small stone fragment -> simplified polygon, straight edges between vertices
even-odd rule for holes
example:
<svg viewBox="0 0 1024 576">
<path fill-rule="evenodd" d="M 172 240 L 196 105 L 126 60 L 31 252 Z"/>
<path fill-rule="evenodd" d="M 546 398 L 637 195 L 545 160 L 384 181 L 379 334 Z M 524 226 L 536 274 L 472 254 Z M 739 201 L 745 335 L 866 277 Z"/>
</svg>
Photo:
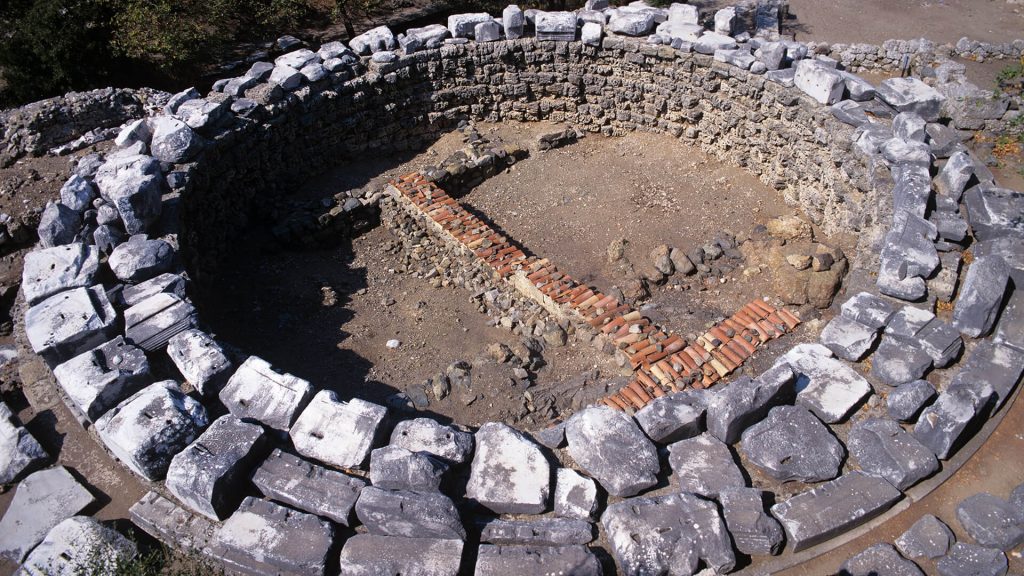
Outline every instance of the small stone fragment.
<svg viewBox="0 0 1024 576">
<path fill-rule="evenodd" d="M 554 510 L 556 515 L 560 516 L 580 519 L 590 521 L 598 511 L 597 490 L 596 483 L 591 479 L 583 476 L 570 468 L 559 468 L 556 474 L 556 486 L 554 500 Z"/>
<path fill-rule="evenodd" d="M 901 385 L 889 393 L 887 400 L 887 409 L 890 416 L 899 421 L 908 422 L 914 420 L 926 404 L 936 397 L 936 391 L 933 385 L 925 380 L 915 380 Z"/>
<path fill-rule="evenodd" d="M 925 514 L 895 541 L 895 545 L 903 555 L 910 559 L 925 558 L 934 559 L 945 555 L 955 540 L 955 536 L 948 526 L 932 514 Z"/>
<path fill-rule="evenodd" d="M 727 488 L 719 492 L 719 500 L 722 506 L 727 527 L 738 550 L 744 554 L 755 555 L 773 555 L 781 552 L 784 541 L 784 534 L 781 524 L 765 511 L 764 492 L 755 488 Z"/>
</svg>

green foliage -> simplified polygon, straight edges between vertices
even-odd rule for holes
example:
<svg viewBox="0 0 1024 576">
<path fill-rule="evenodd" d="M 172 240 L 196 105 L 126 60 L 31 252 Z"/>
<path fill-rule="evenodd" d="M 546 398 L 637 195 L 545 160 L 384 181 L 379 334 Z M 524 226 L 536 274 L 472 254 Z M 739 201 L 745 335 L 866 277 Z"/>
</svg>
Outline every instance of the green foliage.
<svg viewBox="0 0 1024 576">
<path fill-rule="evenodd" d="M 1024 58 L 1016 63 L 1006 66 L 996 75 L 997 92 L 1011 95 L 1020 95 L 1024 89 Z"/>
</svg>

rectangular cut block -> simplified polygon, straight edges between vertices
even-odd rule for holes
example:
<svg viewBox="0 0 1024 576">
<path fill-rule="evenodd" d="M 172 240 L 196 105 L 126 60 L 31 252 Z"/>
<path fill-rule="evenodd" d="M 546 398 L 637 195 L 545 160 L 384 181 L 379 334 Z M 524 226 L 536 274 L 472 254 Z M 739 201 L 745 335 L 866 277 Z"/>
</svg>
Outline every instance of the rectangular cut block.
<svg viewBox="0 0 1024 576">
<path fill-rule="evenodd" d="M 100 284 L 89 288 L 77 288 L 59 293 L 26 310 L 25 317 L 26 334 L 34 352 L 40 355 L 50 366 L 54 366 L 106 341 L 115 335 L 116 314 Z"/>
<path fill-rule="evenodd" d="M 269 363 L 255 356 L 250 356 L 237 370 L 219 394 L 219 398 L 232 414 L 244 420 L 255 420 L 277 430 L 287 431 L 313 394 L 313 389 L 309 382 L 288 374 L 275 371 Z"/>
<path fill-rule="evenodd" d="M 361 490 L 368 484 L 366 480 L 314 464 L 295 455 L 275 449 L 253 474 L 253 482 L 262 493 L 271 499 L 310 513 L 327 518 L 344 526 L 349 526 L 352 512 Z"/>
<path fill-rule="evenodd" d="M 459 572 L 464 543 L 460 540 L 449 540 L 425 538 L 411 538 L 358 534 L 346 540 L 340 556 L 340 575 L 345 576 L 378 576 L 384 574 L 414 574 L 418 576 L 456 576 Z"/>
<path fill-rule="evenodd" d="M 149 362 L 142 350 L 125 342 L 123 338 L 119 336 L 113 340 L 58 365 L 53 371 L 58 383 L 80 412 L 91 421 L 95 420 L 126 398 L 151 382 Z"/>
<path fill-rule="evenodd" d="M 150 352 L 163 348 L 171 337 L 196 325 L 197 321 L 195 309 L 191 304 L 171 293 L 158 293 L 125 310 L 125 324 L 126 338 L 145 350 Z"/>
<path fill-rule="evenodd" d="M 856 527 L 884 512 L 902 497 L 902 493 L 885 480 L 855 470 L 806 492 L 797 495 L 784 502 L 772 506 L 771 512 L 783 525 L 795 552 L 811 547 Z"/>
<path fill-rule="evenodd" d="M 0 555 L 18 563 L 22 562 L 31 550 L 44 539 L 50 530 L 64 520 L 76 515 L 95 501 L 91 493 L 84 487 L 62 465 L 53 468 L 34 472 L 20 482 L 0 522 Z"/>
<path fill-rule="evenodd" d="M 79 243 L 72 244 L 43 249 L 34 250 L 25 255 L 22 279 L 22 287 L 27 303 L 33 305 L 55 294 L 68 289 L 90 286 L 94 284 L 99 265 L 99 251 L 93 246 L 89 246 Z"/>
<path fill-rule="evenodd" d="M 187 283 L 184 277 L 179 274 L 165 273 L 135 285 L 126 286 L 121 293 L 121 301 L 123 306 L 130 307 L 139 303 L 156 294 L 165 293 L 173 294 L 183 298 L 186 292 Z"/>
<path fill-rule="evenodd" d="M 333 391 L 321 390 L 315 396 L 296 421 L 289 434 L 297 451 L 301 454 L 335 466 L 346 468 L 358 468 L 365 462 L 373 446 L 378 430 L 386 415 L 386 408 L 356 398 L 348 402 L 340 402 Z"/>
<path fill-rule="evenodd" d="M 212 537 L 217 525 L 205 517 L 195 514 L 156 492 L 150 491 L 128 510 L 132 522 L 148 534 L 172 548 L 188 550 L 201 550 Z"/>
<path fill-rule="evenodd" d="M 219 344 L 207 334 L 197 329 L 190 329 L 176 335 L 169 340 L 167 351 L 172 361 L 189 383 L 206 396 L 214 395 L 227 379 L 232 365 Z"/>
</svg>

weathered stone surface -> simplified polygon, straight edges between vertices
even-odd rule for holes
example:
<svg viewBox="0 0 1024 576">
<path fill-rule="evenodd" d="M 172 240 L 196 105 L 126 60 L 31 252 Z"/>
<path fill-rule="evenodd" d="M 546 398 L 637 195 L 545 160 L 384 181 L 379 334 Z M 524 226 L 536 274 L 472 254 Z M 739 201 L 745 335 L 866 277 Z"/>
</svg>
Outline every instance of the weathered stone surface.
<svg viewBox="0 0 1024 576">
<path fill-rule="evenodd" d="M 699 23 L 699 12 L 697 6 L 680 3 L 673 3 L 669 6 L 668 13 L 668 21 L 695 25 Z"/>
<path fill-rule="evenodd" d="M 844 78 L 838 71 L 815 60 L 802 60 L 796 63 L 794 81 L 796 86 L 820 104 L 831 105 L 841 100 L 845 86 Z"/>
<path fill-rule="evenodd" d="M 941 576 L 1002 576 L 1007 573 L 1008 565 L 1006 556 L 1001 550 L 964 543 L 955 543 L 947 555 L 937 561 L 936 566 Z"/>
<path fill-rule="evenodd" d="M 1024 193 L 987 184 L 980 184 L 967 190 L 964 196 L 968 218 L 974 237 L 979 240 L 988 240 L 1006 236 L 1021 236 L 1024 232 L 1024 219 L 1021 215 L 1024 211 Z"/>
<path fill-rule="evenodd" d="M 77 212 L 82 212 L 91 206 L 93 200 L 97 194 L 96 190 L 90 181 L 77 174 L 73 174 L 60 189 L 60 203 L 69 208 Z"/>
<path fill-rule="evenodd" d="M 244 420 L 254 420 L 277 430 L 288 431 L 299 412 L 309 401 L 313 394 L 313 388 L 308 382 L 286 373 L 278 372 L 267 362 L 255 356 L 250 356 L 231 377 L 219 394 L 219 398 L 232 414 Z"/>
<path fill-rule="evenodd" d="M 599 576 L 603 573 L 598 559 L 586 546 L 500 546 L 483 544 L 479 548 L 474 573 L 478 576 L 501 576 L 509 574 L 560 574 L 580 576 Z"/>
<path fill-rule="evenodd" d="M 22 290 L 28 305 L 34 305 L 51 296 L 65 290 L 88 287 L 95 284 L 99 265 L 99 251 L 94 247 L 78 243 L 72 243 L 61 246 L 33 250 L 25 255 L 22 277 Z"/>
<path fill-rule="evenodd" d="M 798 345 L 781 357 L 775 364 L 787 363 L 798 376 L 796 384 L 797 394 L 797 403 L 809 409 L 825 423 L 830 424 L 841 421 L 872 392 L 870 384 L 849 366 L 831 357 L 831 351 L 821 345 Z"/>
<path fill-rule="evenodd" d="M 174 336 L 168 341 L 167 352 L 172 361 L 188 382 L 204 396 L 213 396 L 218 392 L 228 377 L 233 366 L 221 347 L 211 336 L 197 329 L 189 329 Z"/>
<path fill-rule="evenodd" d="M 709 498 L 717 498 L 720 491 L 727 488 L 746 486 L 743 475 L 728 446 L 709 434 L 705 433 L 699 436 L 674 443 L 669 448 L 670 452 L 669 461 L 674 475 L 681 491 L 692 493 Z"/>
<path fill-rule="evenodd" d="M 173 456 L 182 450 L 198 436 L 207 423 L 206 411 L 200 403 L 183 393 L 176 382 L 169 380 L 150 385 L 125 400 L 96 421 L 96 429 L 101 439 L 111 452 L 135 473 L 149 480 L 159 480 L 163 478 Z"/>
<path fill-rule="evenodd" d="M 650 439 L 658 443 L 667 444 L 695 436 L 703 432 L 705 408 L 694 403 L 691 396 L 684 394 L 670 394 L 653 400 L 634 415 L 635 420 Z"/>
<path fill-rule="evenodd" d="M 771 512 L 783 525 L 795 552 L 812 546 L 869 521 L 889 508 L 902 497 L 901 492 L 883 479 L 857 471 L 852 471 L 811 490 L 797 495 L 784 502 L 772 506 Z"/>
<path fill-rule="evenodd" d="M 986 409 L 989 398 L 980 398 L 961 388 L 947 390 L 939 395 L 935 403 L 924 410 L 913 429 L 913 434 L 940 459 L 946 459 L 964 439 L 964 435 L 971 423 Z"/>
<path fill-rule="evenodd" d="M 655 23 L 653 14 L 642 12 L 625 12 L 618 10 L 612 10 L 608 23 L 608 29 L 617 34 L 628 36 L 641 36 L 649 34 L 654 29 Z"/>
<path fill-rule="evenodd" d="M 116 247 L 109 256 L 108 263 L 117 278 L 124 282 L 137 283 L 154 277 L 170 270 L 173 264 L 175 252 L 172 246 L 162 239 L 147 239 L 142 235 L 137 235 Z"/>
<path fill-rule="evenodd" d="M 766 512 L 764 493 L 756 488 L 727 488 L 720 492 L 719 497 L 727 527 L 738 550 L 743 553 L 751 555 L 759 555 L 778 554 L 782 549 L 784 541 L 784 533 L 781 524 Z"/>
<path fill-rule="evenodd" d="M 988 334 L 994 326 L 1002 306 L 1003 298 L 1009 282 L 1010 269 L 1002 258 L 997 256 L 986 256 L 975 259 L 968 269 L 965 280 L 961 286 L 953 312 L 953 324 L 961 332 L 971 337 L 977 338 Z"/>
<path fill-rule="evenodd" d="M 477 446 L 466 491 L 467 497 L 476 501 L 497 513 L 541 513 L 547 509 L 550 490 L 551 476 L 550 466 L 538 447 L 515 429 L 500 423 L 489 422 L 480 427 L 475 436 Z"/>
<path fill-rule="evenodd" d="M 165 347 L 170 338 L 195 326 L 198 321 L 195 309 L 191 303 L 172 293 L 160 292 L 147 298 L 125 310 L 125 339 L 150 353 Z"/>
<path fill-rule="evenodd" d="M 286 508 L 272 502 L 246 497 L 237 511 L 217 530 L 209 547 L 210 553 L 230 568 L 244 573 L 255 574 L 309 575 L 324 574 L 327 556 L 333 542 L 333 530 L 329 522 L 315 516 Z"/>
<path fill-rule="evenodd" d="M 831 479 L 838 475 L 845 453 L 842 445 L 820 421 L 805 408 L 798 406 L 779 406 L 772 409 L 765 419 L 747 429 L 743 435 L 740 448 L 748 460 L 776 479 L 782 481 L 799 480 L 805 482 L 816 482 Z"/>
<path fill-rule="evenodd" d="M 1005 345 L 983 341 L 973 348 L 950 387 L 958 383 L 974 390 L 976 395 L 985 395 L 985 388 L 989 388 L 996 394 L 996 400 L 992 408 L 997 410 L 1009 398 L 1024 373 L 1024 351 L 1020 351 Z"/>
<path fill-rule="evenodd" d="M 924 350 L 910 343 L 892 338 L 885 337 L 872 357 L 871 374 L 880 381 L 890 386 L 899 386 L 905 383 L 920 379 L 932 368 L 933 360 Z"/>
<path fill-rule="evenodd" d="M 937 192 L 956 201 L 960 200 L 968 182 L 974 173 L 975 164 L 969 153 L 965 149 L 952 154 L 933 181 L 933 186 Z"/>
<path fill-rule="evenodd" d="M 37 231 L 40 247 L 49 248 L 65 245 L 76 241 L 82 223 L 80 214 L 59 202 L 49 202 L 42 213 Z"/>
<path fill-rule="evenodd" d="M 319 61 L 320 58 L 318 54 L 308 49 L 303 48 L 278 56 L 273 63 L 278 66 L 288 66 L 299 70 L 308 64 Z"/>
<path fill-rule="evenodd" d="M 599 46 L 601 42 L 603 29 L 600 24 L 592 22 L 585 22 L 581 29 L 581 40 L 583 44 L 591 46 Z"/>
<path fill-rule="evenodd" d="M 847 560 L 843 565 L 841 574 L 849 576 L 924 576 L 924 572 L 913 562 L 904 558 L 889 544 L 881 543 L 870 547 Z"/>
<path fill-rule="evenodd" d="M 0 484 L 8 484 L 13 482 L 25 471 L 44 462 L 48 457 L 46 452 L 25 428 L 16 422 L 15 415 L 6 404 L 0 401 Z"/>
<path fill-rule="evenodd" d="M 938 319 L 931 312 L 911 306 L 906 306 L 893 316 L 885 331 L 886 335 L 911 344 L 924 351 L 932 358 L 935 366 L 941 368 L 949 365 L 963 349 L 963 342 L 957 330 L 951 325 Z"/>
<path fill-rule="evenodd" d="M 926 404 L 936 397 L 936 391 L 933 385 L 925 380 L 915 380 L 901 385 L 889 393 L 887 400 L 887 409 L 890 416 L 895 419 L 906 422 L 914 420 Z"/>
<path fill-rule="evenodd" d="M 176 116 L 185 122 L 191 128 L 201 131 L 213 128 L 226 119 L 231 118 L 230 111 L 231 99 L 215 100 L 208 100 L 201 97 L 183 102 L 176 112 Z M 252 72 L 258 68 L 255 63 L 249 72 Z"/>
<path fill-rule="evenodd" d="M 895 545 L 903 555 L 910 559 L 923 558 L 935 559 L 945 555 L 955 540 L 955 536 L 948 526 L 932 514 L 925 514 L 895 541 Z"/>
<path fill-rule="evenodd" d="M 452 539 L 465 540 L 466 533 L 454 504 L 448 497 L 438 492 L 422 493 L 403 490 L 385 490 L 371 485 L 362 489 L 355 507 L 358 518 L 367 528 L 371 534 L 406 537 Z"/>
<path fill-rule="evenodd" d="M 595 537 L 592 523 L 583 520 L 559 518 L 540 518 L 535 520 L 507 520 L 497 519 L 488 521 L 482 526 L 480 541 L 500 545 L 562 546 L 567 545 L 581 545 L 590 543 Z"/>
<path fill-rule="evenodd" d="M 693 43 L 693 50 L 701 54 L 712 55 L 718 50 L 728 50 L 735 49 L 737 45 L 736 41 L 731 37 L 711 32 L 705 32 Z"/>
<path fill-rule="evenodd" d="M 574 41 L 577 27 L 577 17 L 575 13 L 564 11 L 553 12 L 537 11 L 534 16 L 534 25 L 536 36 L 539 41 Z"/>
<path fill-rule="evenodd" d="M 604 407 L 584 409 L 571 417 L 566 426 L 566 435 L 569 453 L 577 464 L 612 495 L 623 497 L 634 495 L 655 484 L 660 467 L 654 445 L 643 433 L 633 419 L 621 412 Z"/>
<path fill-rule="evenodd" d="M 351 514 L 360 493 L 367 482 L 363 479 L 317 465 L 292 454 L 275 449 L 253 474 L 253 483 L 267 497 L 301 510 L 327 518 L 344 526 L 350 526 Z"/>
<path fill-rule="evenodd" d="M 76 288 L 55 294 L 26 310 L 24 322 L 27 337 L 33 350 L 53 366 L 101 344 L 114 336 L 117 317 L 101 285 L 88 288 Z"/>
<path fill-rule="evenodd" d="M 359 468 L 365 463 L 377 439 L 379 430 L 388 413 L 384 407 L 355 398 L 347 402 L 340 401 L 332 390 L 320 390 L 313 398 L 295 421 L 289 433 L 296 450 L 302 455 L 314 458 L 325 463 L 344 468 Z"/>
<path fill-rule="evenodd" d="M 877 90 L 878 96 L 885 102 L 900 112 L 911 112 L 918 115 L 928 122 L 935 122 L 939 118 L 941 106 L 946 99 L 940 93 L 917 78 L 909 77 L 887 79 L 880 84 Z"/>
<path fill-rule="evenodd" d="M 450 426 L 443 425 L 430 418 L 418 418 L 399 422 L 393 430 L 389 445 L 404 448 L 413 452 L 427 452 L 454 464 L 461 464 L 468 459 L 473 450 L 473 435 Z"/>
<path fill-rule="evenodd" d="M 160 541 L 182 548 L 195 548 L 204 546 L 211 540 L 217 524 L 205 517 L 191 512 L 169 499 L 153 491 L 149 491 L 129 509 L 130 518 L 133 524 Z"/>
<path fill-rule="evenodd" d="M 453 38 L 472 38 L 477 24 L 485 22 L 493 22 L 493 18 L 488 13 L 465 13 L 463 14 L 454 14 L 448 16 L 448 29 Z"/>
<path fill-rule="evenodd" d="M 730 537 L 714 503 L 684 492 L 657 497 L 639 497 L 624 500 L 608 506 L 601 519 L 613 554 L 624 574 L 666 574 L 671 570 L 682 574 L 695 573 L 699 560 L 703 560 L 706 566 L 717 573 L 727 573 L 735 567 L 735 558 Z"/>
<path fill-rule="evenodd" d="M 473 38 L 478 42 L 494 42 L 501 39 L 501 25 L 492 19 L 478 23 L 474 28 Z"/>
<path fill-rule="evenodd" d="M 93 496 L 62 466 L 33 473 L 20 482 L 0 523 L 0 555 L 18 563 L 22 562 L 31 550 L 44 539 L 49 531 L 63 521 L 75 515 L 94 502 Z"/>
<path fill-rule="evenodd" d="M 878 338 L 878 329 L 872 328 L 842 315 L 838 315 L 822 331 L 820 338 L 821 343 L 830 349 L 836 356 L 849 361 L 859 361 L 866 356 Z"/>
<path fill-rule="evenodd" d="M 407 490 L 419 492 L 438 491 L 444 474 L 448 467 L 441 461 L 426 453 L 414 452 L 395 446 L 389 446 L 371 451 L 369 475 L 372 484 L 376 487 L 388 490 Z"/>
<path fill-rule="evenodd" d="M 841 307 L 841 315 L 876 330 L 883 328 L 897 311 L 888 301 L 867 292 L 861 292 L 848 299 Z"/>
<path fill-rule="evenodd" d="M 565 443 L 565 422 L 563 421 L 539 431 L 533 434 L 534 438 L 541 444 L 551 449 L 555 449 L 563 447 Z"/>
<path fill-rule="evenodd" d="M 141 155 L 110 157 L 98 170 L 94 181 L 102 198 L 116 207 L 128 234 L 142 233 L 159 218 L 161 211 L 162 176 L 158 161 L 152 157 Z"/>
<path fill-rule="evenodd" d="M 293 90 L 299 87 L 305 78 L 300 71 L 289 66 L 275 66 L 269 77 L 269 82 L 276 84 L 282 89 L 288 91 Z"/>
<path fill-rule="evenodd" d="M 414 574 L 418 576 L 454 576 L 458 575 L 464 545 L 461 540 L 450 540 L 423 538 L 406 538 L 382 536 L 367 534 L 357 534 L 346 541 L 340 557 L 340 576 L 370 576 L 408 574 Z"/>
<path fill-rule="evenodd" d="M 709 433 L 724 442 L 731 444 L 739 440 L 744 430 L 765 417 L 773 406 L 790 402 L 794 399 L 796 392 L 795 388 L 796 376 L 788 364 L 779 364 L 761 374 L 756 380 L 742 377 L 738 378 L 728 386 L 723 388 L 712 397 L 707 409 L 707 426 Z"/>
<path fill-rule="evenodd" d="M 171 116 L 157 116 L 149 119 L 153 135 L 150 146 L 151 153 L 157 159 L 163 162 L 182 163 L 191 160 L 202 146 L 200 139 L 186 123 Z"/>
<path fill-rule="evenodd" d="M 95 519 L 85 516 L 74 516 L 63 521 L 50 530 L 43 541 L 28 555 L 23 564 L 14 574 L 18 576 L 76 576 L 87 570 L 91 573 L 113 574 L 137 554 L 136 545 L 115 530 L 101 524 Z"/>
<path fill-rule="evenodd" d="M 926 134 L 925 130 L 927 122 L 917 114 L 905 112 L 902 112 L 893 119 L 893 126 L 892 126 L 894 137 L 907 141 L 925 142 L 926 138 Z"/>
<path fill-rule="evenodd" d="M 525 21 L 525 17 L 523 12 L 518 5 L 513 4 L 506 6 L 502 13 L 502 22 L 505 33 L 507 39 L 512 40 L 521 38 L 523 36 Z"/>
<path fill-rule="evenodd" d="M 109 342 L 75 357 L 57 366 L 53 372 L 58 383 L 80 412 L 90 420 L 96 420 L 120 402 L 151 382 L 149 362 L 141 349 L 127 343 L 119 336 Z"/>
<path fill-rule="evenodd" d="M 979 493 L 965 499 L 957 507 L 957 518 L 966 532 L 980 545 L 1008 551 L 1024 543 L 1024 514 L 1010 503 L 989 493 Z"/>
<path fill-rule="evenodd" d="M 164 293 L 174 294 L 180 298 L 184 298 L 186 294 L 187 280 L 180 274 L 165 273 L 135 285 L 126 286 L 121 294 L 121 300 L 118 304 L 127 307 L 131 307 L 144 301 L 155 294 Z"/>
<path fill-rule="evenodd" d="M 855 424 L 849 433 L 848 446 L 851 454 L 864 472 L 884 478 L 900 490 L 905 490 L 938 470 L 938 462 L 933 453 L 894 421 L 874 418 L 870 418 Z"/>
<path fill-rule="evenodd" d="M 554 500 L 554 513 L 559 516 L 589 520 L 593 519 L 598 510 L 597 491 L 596 483 L 591 479 L 583 476 L 570 468 L 558 468 L 556 475 L 556 486 Z"/>
<path fill-rule="evenodd" d="M 170 493 L 193 510 L 215 520 L 226 518 L 241 501 L 251 470 L 264 453 L 265 432 L 261 426 L 243 422 L 229 414 L 216 420 L 189 446 L 173 457 L 168 468 L 165 485 Z"/>
</svg>

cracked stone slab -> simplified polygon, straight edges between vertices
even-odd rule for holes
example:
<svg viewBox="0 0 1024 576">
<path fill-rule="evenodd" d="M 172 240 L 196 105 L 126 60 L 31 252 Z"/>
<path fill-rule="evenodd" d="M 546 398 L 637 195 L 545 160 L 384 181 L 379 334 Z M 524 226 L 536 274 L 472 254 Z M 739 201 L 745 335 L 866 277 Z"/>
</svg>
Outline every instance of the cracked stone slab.
<svg viewBox="0 0 1024 576">
<path fill-rule="evenodd" d="M 986 411 L 992 397 L 981 397 L 962 388 L 952 388 L 941 393 L 933 404 L 923 411 L 914 428 L 912 433 L 940 459 L 946 459 L 964 441 L 966 432 L 973 422 Z M 994 395 L 990 387 L 989 394 Z"/>
<path fill-rule="evenodd" d="M 346 541 L 340 556 L 340 576 L 370 576 L 408 574 L 414 574 L 418 576 L 457 576 L 462 558 L 464 543 L 460 540 L 449 540 L 426 538 L 409 538 L 382 536 L 367 534 L 357 534 Z"/>
<path fill-rule="evenodd" d="M 968 220 L 975 238 L 984 241 L 1007 236 L 1021 236 L 1024 232 L 1024 193 L 987 184 L 979 184 L 967 190 L 963 196 L 967 211 Z"/>
<path fill-rule="evenodd" d="M 808 548 L 863 524 L 887 510 L 902 497 L 902 493 L 885 480 L 859 471 L 851 471 L 838 478 L 772 506 L 771 512 L 783 525 L 795 552 Z"/>
<path fill-rule="evenodd" d="M 554 510 L 556 515 L 564 517 L 575 518 L 589 521 L 595 517 L 599 507 L 597 499 L 597 486 L 593 479 L 588 478 L 569 468 L 559 468 L 556 473 L 556 485 L 554 499 Z"/>
<path fill-rule="evenodd" d="M 723 388 L 712 396 L 707 408 L 707 424 L 708 432 L 723 442 L 731 444 L 739 440 L 744 430 L 753 424 L 763 419 L 773 406 L 792 402 L 796 394 L 796 374 L 788 364 L 782 363 L 771 368 L 753 380 L 743 377 L 738 378 L 728 386 Z"/>
<path fill-rule="evenodd" d="M 485 544 L 479 546 L 474 574 L 478 576 L 503 576 L 509 574 L 540 574 L 586 576 L 600 576 L 603 572 L 598 558 L 586 546 L 500 546 Z"/>
<path fill-rule="evenodd" d="M 226 381 L 233 366 L 221 347 L 212 337 L 198 329 L 189 329 L 175 335 L 168 340 L 167 352 L 173 363 L 190 384 L 205 396 L 215 395 Z"/>
<path fill-rule="evenodd" d="M 466 496 L 497 513 L 532 514 L 543 512 L 547 509 L 550 491 L 551 475 L 550 466 L 539 447 L 518 431 L 504 424 L 489 422 L 480 427 L 475 436 L 476 449 L 466 490 Z"/>
<path fill-rule="evenodd" d="M 473 450 L 474 443 L 472 434 L 450 426 L 443 425 L 430 418 L 418 418 L 399 422 L 393 430 L 390 441 L 390 445 L 407 449 L 413 452 L 427 452 L 454 464 L 460 464 L 468 460 Z"/>
<path fill-rule="evenodd" d="M 20 482 L 9 505 L 0 522 L 0 555 L 18 563 L 22 562 L 32 549 L 44 539 L 50 530 L 65 520 L 78 514 L 96 500 L 62 465 L 33 473 Z"/>
<path fill-rule="evenodd" d="M 612 495 L 623 497 L 634 495 L 656 484 L 660 465 L 654 444 L 646 437 L 632 418 L 621 412 L 605 407 L 592 407 L 577 412 L 567 421 L 566 432 L 569 453 L 580 468 L 594 479 Z"/>
<path fill-rule="evenodd" d="M 387 415 L 387 408 L 356 398 L 343 403 L 332 390 L 320 390 L 313 398 L 295 421 L 289 433 L 296 450 L 301 454 L 331 465 L 344 468 L 361 468 L 367 460 Z"/>
<path fill-rule="evenodd" d="M 708 433 L 696 437 L 680 441 L 669 446 L 670 455 L 669 460 L 672 471 L 681 491 L 692 493 L 709 498 L 717 498 L 722 489 L 745 486 L 745 479 L 728 446 Z"/>
<path fill-rule="evenodd" d="M 847 444 L 851 454 L 866 473 L 884 478 L 900 490 L 905 490 L 938 470 L 939 464 L 934 454 L 898 424 L 891 420 L 872 418 L 857 422 L 850 431 Z"/>
<path fill-rule="evenodd" d="M 276 430 L 285 431 L 289 430 L 301 410 L 309 401 L 313 394 L 313 388 L 310 383 L 292 375 L 275 370 L 270 364 L 256 356 L 250 356 L 234 373 L 219 394 L 220 400 L 233 415 L 244 420 L 254 420 Z"/>
<path fill-rule="evenodd" d="M 52 367 L 103 343 L 115 336 L 117 316 L 101 285 L 86 288 L 82 287 L 64 291 L 49 297 L 28 309 L 25 314 L 24 323 L 27 337 L 34 352 L 40 355 Z"/>
<path fill-rule="evenodd" d="M 61 522 L 49 531 L 44 539 L 28 556 L 20 568 L 15 572 L 15 576 L 76 576 L 86 569 L 95 574 L 115 574 L 118 568 L 137 555 L 136 545 L 114 529 L 101 524 L 95 519 L 85 516 L 74 516 Z"/>
<path fill-rule="evenodd" d="M 905 422 L 913 421 L 926 405 L 936 397 L 936 390 L 932 384 L 925 380 L 915 380 L 901 385 L 889 393 L 887 400 L 887 410 L 890 417 L 897 420 Z"/>
<path fill-rule="evenodd" d="M 959 355 L 963 348 L 963 341 L 958 331 L 950 324 L 938 319 L 931 312 L 910 306 L 906 306 L 895 315 L 885 330 L 885 334 L 891 337 L 911 344 L 925 351 L 933 360 L 935 367 L 940 368 L 948 366 Z"/>
<path fill-rule="evenodd" d="M 852 576 L 925 576 L 924 572 L 913 562 L 902 557 L 892 545 L 885 543 L 881 543 L 870 547 L 847 560 L 843 565 L 841 574 Z"/>
<path fill-rule="evenodd" d="M 54 368 L 53 374 L 61 388 L 72 401 L 77 410 L 91 421 L 95 421 L 116 405 L 151 382 L 150 367 L 144 352 L 139 348 L 125 342 L 119 335 L 114 339 L 67 361 Z"/>
<path fill-rule="evenodd" d="M 534 520 L 510 520 L 496 519 L 485 522 L 481 528 L 480 541 L 493 544 L 506 545 L 556 546 L 587 544 L 594 540 L 594 527 L 590 522 L 576 519 L 558 518 L 539 518 Z"/>
<path fill-rule="evenodd" d="M 962 365 L 959 373 L 954 378 L 954 382 L 960 381 L 984 393 L 983 389 L 987 387 L 992 389 L 996 395 L 997 399 L 993 409 L 998 409 L 1010 396 L 1024 373 L 1024 352 L 999 344 L 983 341 L 972 350 Z"/>
<path fill-rule="evenodd" d="M 878 335 L 878 329 L 872 328 L 839 314 L 821 331 L 820 342 L 827 347 L 837 356 L 848 361 L 857 362 L 864 358 L 877 341 Z"/>
<path fill-rule="evenodd" d="M 705 408 L 694 403 L 691 396 L 681 393 L 676 393 L 657 398 L 636 413 L 634 418 L 648 437 L 655 442 L 662 444 L 668 444 L 698 435 L 703 431 Z"/>
<path fill-rule="evenodd" d="M 22 288 L 25 298 L 29 305 L 34 305 L 60 292 L 75 288 L 85 288 L 95 284 L 99 266 L 99 251 L 93 246 L 87 246 L 82 243 L 72 243 L 56 247 L 33 250 L 25 255 L 22 277 Z"/>
<path fill-rule="evenodd" d="M 765 509 L 765 493 L 755 488 L 729 488 L 721 491 L 719 495 L 727 527 L 738 550 L 744 554 L 755 555 L 774 555 L 781 552 L 785 539 L 782 527 Z"/>
<path fill-rule="evenodd" d="M 903 555 L 910 559 L 925 558 L 934 559 L 944 556 L 956 539 L 951 529 L 934 515 L 926 514 L 917 521 L 906 531 L 896 539 L 895 545 Z"/>
<path fill-rule="evenodd" d="M 361 491 L 367 484 L 366 480 L 315 464 L 296 455 L 275 449 L 253 474 L 252 483 L 267 497 L 297 509 L 329 519 L 343 526 L 350 526 L 352 513 Z"/>
<path fill-rule="evenodd" d="M 772 409 L 767 417 L 744 432 L 739 448 L 749 461 L 773 478 L 783 482 L 797 480 L 804 482 L 817 482 L 835 478 L 839 473 L 845 454 L 843 446 L 821 422 L 810 411 L 800 406 L 779 406 Z"/>
<path fill-rule="evenodd" d="M 988 493 L 979 493 L 964 499 L 957 507 L 956 512 L 957 518 L 964 530 L 980 545 L 1008 551 L 1024 543 L 1024 517 L 1017 508 L 1007 501 Z"/>
<path fill-rule="evenodd" d="M 404 490 L 386 490 L 373 486 L 366 486 L 360 493 L 355 509 L 358 518 L 371 534 L 404 537 L 416 537 L 465 540 L 466 532 L 454 504 L 450 498 L 438 492 L 427 493 Z"/>
<path fill-rule="evenodd" d="M 797 394 L 797 403 L 809 409 L 820 419 L 827 424 L 833 424 L 846 418 L 872 391 L 870 384 L 858 373 L 849 366 L 832 357 L 831 351 L 821 345 L 797 345 L 778 360 L 776 365 L 787 362 L 798 377 L 796 384 Z"/>
<path fill-rule="evenodd" d="M 916 78 L 906 77 L 904 78 L 893 78 L 882 81 L 877 88 L 877 94 L 885 102 L 900 112 L 910 112 L 918 115 L 928 122 L 935 122 L 939 118 L 941 106 L 946 100 L 944 96 L 935 89 Z"/>
<path fill-rule="evenodd" d="M 15 415 L 5 403 L 0 400 L 0 484 L 8 484 L 13 482 L 24 472 L 42 463 L 48 458 L 48 454 L 28 431 L 16 421 Z"/>
</svg>

